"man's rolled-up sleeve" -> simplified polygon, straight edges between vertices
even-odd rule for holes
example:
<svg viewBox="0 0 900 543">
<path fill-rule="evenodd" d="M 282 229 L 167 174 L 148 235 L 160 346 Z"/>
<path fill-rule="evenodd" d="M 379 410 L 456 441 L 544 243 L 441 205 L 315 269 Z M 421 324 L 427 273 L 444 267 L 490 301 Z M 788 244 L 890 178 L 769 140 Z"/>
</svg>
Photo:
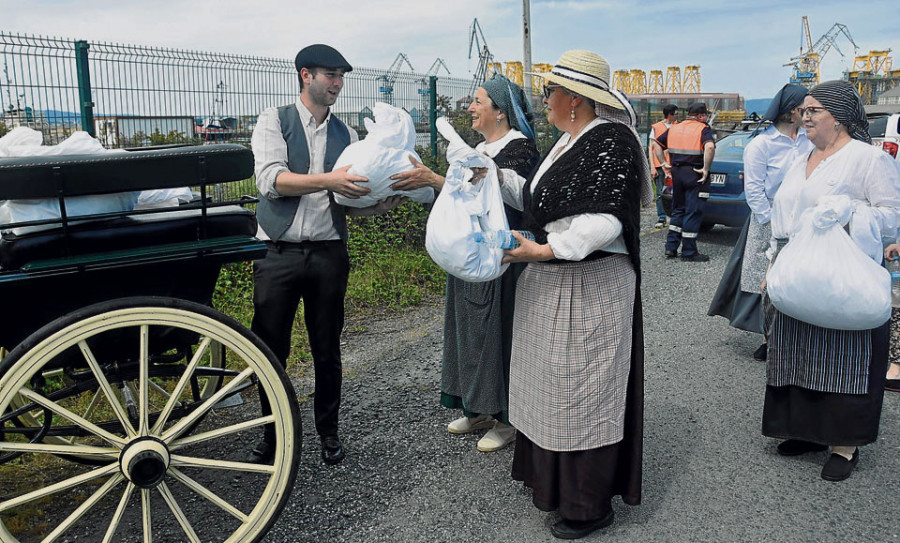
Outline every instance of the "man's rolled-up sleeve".
<svg viewBox="0 0 900 543">
<path fill-rule="evenodd" d="M 288 164 L 287 145 L 283 138 L 279 119 L 275 108 L 268 108 L 260 114 L 252 135 L 251 142 L 255 164 L 254 168 L 256 185 L 261 196 L 270 199 L 275 199 L 280 197 L 275 188 L 275 181 L 280 172 L 289 171 Z"/>
</svg>

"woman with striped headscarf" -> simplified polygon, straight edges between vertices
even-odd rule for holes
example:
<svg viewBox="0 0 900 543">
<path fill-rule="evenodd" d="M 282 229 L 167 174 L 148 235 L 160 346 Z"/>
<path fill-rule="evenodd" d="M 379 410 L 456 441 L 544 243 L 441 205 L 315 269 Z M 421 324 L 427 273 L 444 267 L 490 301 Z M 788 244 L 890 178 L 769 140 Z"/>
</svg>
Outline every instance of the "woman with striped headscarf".
<svg viewBox="0 0 900 543">
<path fill-rule="evenodd" d="M 776 310 L 772 314 L 768 352 L 768 371 L 762 429 L 764 435 L 784 440 L 777 447 L 778 453 L 786 457 L 831 449 L 820 476 L 828 481 L 840 481 L 850 476 L 859 459 L 858 447 L 875 441 L 878 433 L 888 356 L 889 322 L 871 330 L 841 330 L 822 328 L 793 318 Z M 871 210 L 883 238 L 894 238 L 900 220 L 900 175 L 888 156 L 870 145 L 867 120 L 861 99 L 853 86 L 845 81 L 829 81 L 814 87 L 802 103 L 801 118 L 814 149 L 791 166 L 774 200 L 772 211 L 772 237 L 777 247 L 772 262 L 795 231 L 803 211 L 815 206 L 822 196 L 843 194 Z"/>
</svg>

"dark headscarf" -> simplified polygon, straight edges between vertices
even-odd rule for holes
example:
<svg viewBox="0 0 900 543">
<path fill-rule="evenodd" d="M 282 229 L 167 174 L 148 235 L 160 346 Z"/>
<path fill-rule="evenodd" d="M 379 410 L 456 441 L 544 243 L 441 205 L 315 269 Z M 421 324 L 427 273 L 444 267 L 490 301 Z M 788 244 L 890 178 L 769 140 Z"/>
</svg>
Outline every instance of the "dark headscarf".
<svg viewBox="0 0 900 543">
<path fill-rule="evenodd" d="M 506 116 L 511 127 L 518 130 L 531 140 L 535 139 L 532 123 L 532 115 L 530 104 L 521 88 L 503 75 L 495 74 L 491 80 L 485 81 L 482 87 L 494 103 Z"/>
<path fill-rule="evenodd" d="M 808 94 L 819 101 L 837 121 L 847 129 L 852 138 L 871 144 L 871 139 L 868 133 L 868 122 L 863 103 L 856 89 L 851 83 L 839 79 L 822 83 L 811 89 Z"/>
<path fill-rule="evenodd" d="M 801 105 L 808 92 L 808 88 L 795 84 L 787 84 L 780 89 L 772 99 L 766 112 L 763 119 L 768 120 L 774 123 L 782 115 L 791 111 Z"/>
</svg>

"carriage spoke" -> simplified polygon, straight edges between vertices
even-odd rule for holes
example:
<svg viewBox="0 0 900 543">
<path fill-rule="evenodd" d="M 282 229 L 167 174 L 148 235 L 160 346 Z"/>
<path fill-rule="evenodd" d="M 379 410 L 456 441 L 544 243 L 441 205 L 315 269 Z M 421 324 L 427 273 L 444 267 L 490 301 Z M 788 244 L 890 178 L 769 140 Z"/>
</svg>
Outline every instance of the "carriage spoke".
<svg viewBox="0 0 900 543">
<path fill-rule="evenodd" d="M 200 543 L 200 539 L 192 527 L 189 521 L 172 494 L 167 485 L 163 481 L 158 488 L 166 503 L 185 533 L 189 540 L 193 543 Z"/>
<path fill-rule="evenodd" d="M 115 474 L 76 509 L 45 538 L 41 543 L 51 543 L 57 539 L 86 513 L 92 507 L 104 497 L 117 485 L 125 478 L 120 474 Z"/>
<path fill-rule="evenodd" d="M 121 438 L 107 431 L 41 395 L 27 388 L 21 388 L 18 393 L 22 396 L 52 411 L 58 415 L 69 420 L 87 431 L 102 438 L 112 444 L 121 447 L 125 446 L 125 441 Z"/>
<path fill-rule="evenodd" d="M 181 378 L 171 393 L 170 397 L 159 417 L 151 432 L 152 435 L 157 436 L 167 421 L 171 413 L 178 403 L 178 401 L 186 387 L 190 383 L 190 378 L 201 360 L 204 353 L 212 340 L 208 337 L 204 337 L 202 341 L 196 350 L 193 357 L 184 372 Z"/>
<path fill-rule="evenodd" d="M 152 543 L 152 525 L 150 493 L 150 489 L 141 489 L 142 520 L 143 530 L 143 538 L 145 543 Z"/>
<path fill-rule="evenodd" d="M 119 465 L 117 463 L 102 467 L 62 481 L 57 483 L 0 503 L 0 512 L 9 510 L 34 500 L 65 490 L 78 486 L 88 481 L 116 473 L 119 469 Z"/>
<path fill-rule="evenodd" d="M 78 345 L 83 355 L 95 377 L 98 383 L 99 387 L 103 392 L 111 406 L 119 421 L 123 426 L 130 437 L 134 437 L 136 433 L 127 416 L 124 409 L 96 359 L 85 341 L 80 341 Z M 86 412 L 85 417 L 90 416 Z"/>
<path fill-rule="evenodd" d="M 36 443 L 12 442 L 0 442 L 0 451 L 32 453 L 41 453 L 59 455 L 75 455 L 102 458 L 106 457 L 113 461 L 119 456 L 119 449 L 106 448 L 83 445 L 60 445 L 44 443 L 40 442 Z"/>
<path fill-rule="evenodd" d="M 102 393 L 98 388 L 93 394 L 90 402 L 84 413 L 82 414 L 82 418 L 89 419 L 94 412 L 96 408 L 99 403 Z"/>
<path fill-rule="evenodd" d="M 274 422 L 275 418 L 273 414 L 268 416 L 262 417 L 248 421 L 189 436 L 187 438 L 175 440 L 170 446 L 170 450 L 176 450 L 198 443 L 227 436 L 236 433 Z"/>
<path fill-rule="evenodd" d="M 254 373 L 253 368 L 247 368 L 237 376 L 230 382 L 204 401 L 200 406 L 167 430 L 161 437 L 165 443 L 178 438 L 182 434 L 204 415 L 224 397 L 230 393 Z"/>
<path fill-rule="evenodd" d="M 149 435 L 149 413 L 150 409 L 149 404 L 149 326 L 145 324 L 140 326 L 139 384 L 139 436 L 145 436 Z"/>
<path fill-rule="evenodd" d="M 237 519 L 243 523 L 248 521 L 249 517 L 208 489 L 176 468 L 170 468 L 168 474 L 195 492 Z"/>
<path fill-rule="evenodd" d="M 177 466 L 224 470 L 271 474 L 275 473 L 275 466 L 271 465 L 240 462 L 227 461 L 215 459 L 208 459 L 178 455 L 171 455 L 171 466 Z"/>
<path fill-rule="evenodd" d="M 133 483 L 129 482 L 120 500 L 103 540 L 102 543 L 111 543 L 123 516 L 126 508 L 136 486 Z"/>
</svg>

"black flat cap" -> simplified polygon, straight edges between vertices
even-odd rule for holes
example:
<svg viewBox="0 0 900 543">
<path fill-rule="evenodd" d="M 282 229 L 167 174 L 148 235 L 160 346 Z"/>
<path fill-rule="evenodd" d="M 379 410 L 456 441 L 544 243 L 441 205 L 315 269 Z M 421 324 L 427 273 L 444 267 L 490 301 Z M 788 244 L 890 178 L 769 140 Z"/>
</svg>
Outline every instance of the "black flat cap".
<svg viewBox="0 0 900 543">
<path fill-rule="evenodd" d="M 342 69 L 346 72 L 352 71 L 352 67 L 340 53 L 336 49 L 324 44 L 315 44 L 306 47 L 299 51 L 295 58 L 295 65 L 298 72 L 304 67 L 308 69 L 313 67 L 336 69 Z"/>
<path fill-rule="evenodd" d="M 687 114 L 692 115 L 709 114 L 706 104 L 701 102 L 696 102 L 689 105 L 687 109 Z"/>
</svg>

